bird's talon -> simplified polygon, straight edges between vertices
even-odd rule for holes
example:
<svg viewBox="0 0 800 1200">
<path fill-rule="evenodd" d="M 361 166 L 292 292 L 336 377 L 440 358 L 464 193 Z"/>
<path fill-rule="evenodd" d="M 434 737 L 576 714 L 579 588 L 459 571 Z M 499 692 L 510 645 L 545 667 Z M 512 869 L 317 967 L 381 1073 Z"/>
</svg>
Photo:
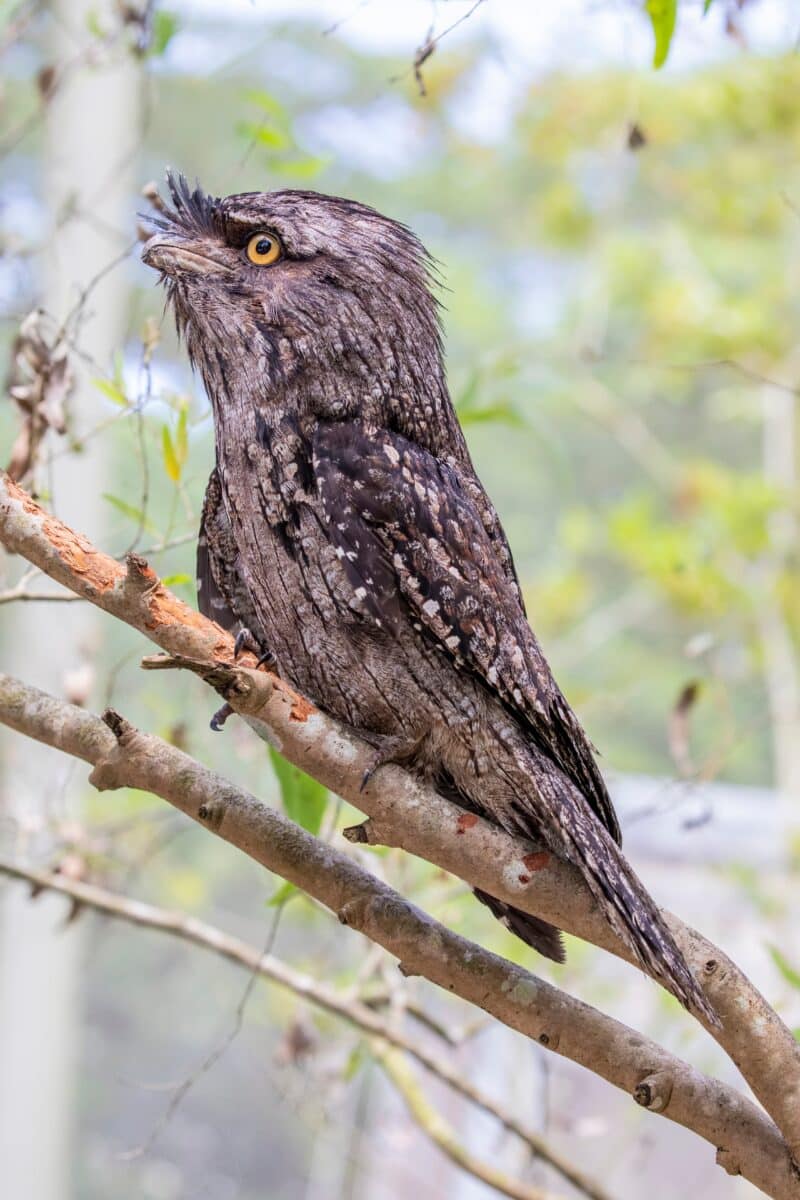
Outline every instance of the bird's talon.
<svg viewBox="0 0 800 1200">
<path fill-rule="evenodd" d="M 257 640 L 249 628 L 244 627 L 237 633 L 234 644 L 234 660 L 238 659 L 245 650 L 257 656 L 257 668 L 266 665 L 271 669 L 275 667 L 277 661 L 271 651 L 264 651 L 262 646 Z"/>
<path fill-rule="evenodd" d="M 234 711 L 230 705 L 225 703 L 213 715 L 210 722 L 210 729 L 215 732 L 221 732 L 228 718 L 232 715 Z"/>
<path fill-rule="evenodd" d="M 261 654 L 261 649 L 254 636 L 248 628 L 243 628 L 237 633 L 234 644 L 234 659 L 237 659 L 246 649 L 256 655 Z"/>
<path fill-rule="evenodd" d="M 405 766 L 413 759 L 421 744 L 422 738 L 410 738 L 391 735 L 383 735 L 368 764 L 363 773 L 359 790 L 362 793 L 378 769 L 386 765 L 394 764 L 401 766 Z"/>
</svg>

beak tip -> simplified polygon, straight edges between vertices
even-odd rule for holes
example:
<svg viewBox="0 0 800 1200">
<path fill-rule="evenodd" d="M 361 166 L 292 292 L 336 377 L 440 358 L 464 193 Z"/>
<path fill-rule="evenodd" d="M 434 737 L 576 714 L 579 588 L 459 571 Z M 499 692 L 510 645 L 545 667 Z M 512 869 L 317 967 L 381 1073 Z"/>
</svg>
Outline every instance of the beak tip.
<svg viewBox="0 0 800 1200">
<path fill-rule="evenodd" d="M 149 267 L 157 267 L 156 259 L 158 247 L 158 234 L 150 236 L 143 246 L 140 255 L 142 261 Z"/>
<path fill-rule="evenodd" d="M 187 241 L 179 235 L 158 232 L 152 235 L 144 245 L 141 252 L 142 261 L 149 267 L 160 271 L 163 276 L 213 276 L 227 273 L 231 268 L 214 250 L 196 242 Z"/>
</svg>

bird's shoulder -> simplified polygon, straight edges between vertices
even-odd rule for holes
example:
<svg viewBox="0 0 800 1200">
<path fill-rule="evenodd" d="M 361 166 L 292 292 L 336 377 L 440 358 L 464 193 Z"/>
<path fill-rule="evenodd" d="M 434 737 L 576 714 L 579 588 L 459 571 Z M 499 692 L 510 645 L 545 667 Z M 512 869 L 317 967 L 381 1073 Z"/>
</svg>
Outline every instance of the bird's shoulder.
<svg viewBox="0 0 800 1200">
<path fill-rule="evenodd" d="M 252 598 L 246 584 L 241 555 L 225 504 L 222 481 L 216 465 L 210 475 L 204 496 L 196 555 L 196 576 L 198 608 L 206 616 L 224 628 L 232 631 L 243 626 L 256 635 L 259 625 Z"/>
<path fill-rule="evenodd" d="M 236 555 L 236 547 L 224 507 L 219 473 L 215 467 L 210 474 L 203 501 L 196 553 L 196 579 L 198 608 L 202 614 L 229 630 L 235 627 L 238 619 L 231 606 L 230 577 Z"/>
</svg>

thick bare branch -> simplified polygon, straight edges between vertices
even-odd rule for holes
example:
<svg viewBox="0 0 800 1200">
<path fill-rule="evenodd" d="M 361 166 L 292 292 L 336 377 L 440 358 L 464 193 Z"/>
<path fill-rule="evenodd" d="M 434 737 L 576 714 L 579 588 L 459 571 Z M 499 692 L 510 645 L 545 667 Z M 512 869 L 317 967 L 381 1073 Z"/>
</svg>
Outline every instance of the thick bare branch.
<svg viewBox="0 0 800 1200">
<path fill-rule="evenodd" d="M 763 1112 L 733 1089 L 701 1074 L 645 1037 L 440 925 L 335 848 L 318 840 L 267 806 L 158 738 L 140 732 L 110 709 L 101 720 L 7 676 L 0 675 L 0 722 L 94 764 L 90 780 L 101 790 L 131 785 L 155 793 L 263 865 L 297 885 L 339 916 L 341 923 L 355 929 L 396 957 L 405 975 L 419 975 L 470 1002 L 541 1045 L 580 1064 L 631 1094 L 641 1105 L 693 1130 L 717 1147 L 717 1159 L 729 1173 L 740 1173 L 776 1200 L 799 1200 L 800 1183 L 792 1158 L 777 1128 Z"/>
<path fill-rule="evenodd" d="M 577 871 L 522 840 L 513 838 L 474 815 L 463 812 L 395 766 L 386 766 L 361 790 L 362 779 L 372 751 L 275 677 L 248 669 L 255 659 L 246 655 L 233 667 L 231 636 L 171 595 L 142 558 L 131 555 L 125 568 L 43 510 L 9 478 L 0 475 L 0 540 L 67 588 L 129 624 L 181 661 L 149 660 L 149 665 L 187 665 L 216 687 L 253 728 L 297 764 L 370 816 L 360 835 L 371 842 L 403 847 L 521 910 L 528 911 L 631 962 L 631 953 L 608 926 Z M 800 1044 L 743 973 L 718 948 L 670 914 L 665 914 L 674 936 L 722 1022 L 721 1028 L 707 1028 L 733 1059 L 754 1092 L 784 1134 L 796 1161 L 800 1159 Z"/>
<path fill-rule="evenodd" d="M 511 1112 L 456 1071 L 447 1060 L 375 1013 L 370 1005 L 340 992 L 216 927 L 190 916 L 164 909 L 64 875 L 35 869 L 22 863 L 0 858 L 0 874 L 30 884 L 34 892 L 51 891 L 67 896 L 77 905 L 136 926 L 162 932 L 210 951 L 284 988 L 314 1006 L 344 1020 L 375 1042 L 404 1052 L 454 1091 L 497 1120 L 509 1132 L 520 1138 L 531 1152 L 556 1170 L 580 1192 L 593 1200 L 608 1200 L 608 1193 L 551 1147 L 545 1138 L 527 1127 Z"/>
</svg>

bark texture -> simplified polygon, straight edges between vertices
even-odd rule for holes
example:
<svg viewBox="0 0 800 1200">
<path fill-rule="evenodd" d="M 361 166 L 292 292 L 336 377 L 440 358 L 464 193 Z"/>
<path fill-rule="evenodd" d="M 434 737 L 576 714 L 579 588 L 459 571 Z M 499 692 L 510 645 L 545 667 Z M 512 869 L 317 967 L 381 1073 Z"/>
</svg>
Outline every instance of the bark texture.
<svg viewBox="0 0 800 1200">
<path fill-rule="evenodd" d="M 436 927 L 384 891 L 346 892 L 355 865 L 250 800 L 250 806 L 227 802 L 229 786 L 182 756 L 169 762 L 176 775 L 169 787 L 162 774 L 151 779 L 153 790 L 185 808 L 189 803 L 181 789 L 200 772 L 207 788 L 190 813 L 221 834 L 303 888 L 310 879 L 297 865 L 327 866 L 325 903 L 398 956 L 411 971 L 422 954 L 427 978 L 458 992 L 513 1026 L 550 1044 L 632 1093 L 648 1107 L 681 1122 L 716 1144 L 726 1169 L 737 1168 L 771 1196 L 800 1196 L 800 1185 L 792 1160 L 800 1143 L 800 1047 L 776 1013 L 723 952 L 669 914 L 664 916 L 722 1020 L 708 1030 L 729 1053 L 785 1139 L 784 1145 L 770 1122 L 736 1093 L 681 1066 L 680 1087 L 651 1086 L 665 1061 L 670 1072 L 675 1063 L 666 1052 L 613 1022 L 584 1046 L 569 998 L 506 963 L 510 985 L 496 994 L 497 975 L 485 980 L 466 968 L 486 953 Z M 75 593 L 136 628 L 168 653 L 147 661 L 150 666 L 190 668 L 213 685 L 261 736 L 275 743 L 287 757 L 370 815 L 357 837 L 404 847 L 534 916 L 548 920 L 630 961 L 632 952 L 612 931 L 577 871 L 548 852 L 461 809 L 396 765 L 382 767 L 361 791 L 363 773 L 373 762 L 373 750 L 273 675 L 253 670 L 255 659 L 247 653 L 234 664 L 232 636 L 170 595 L 144 561 L 133 556 L 124 567 L 48 514 L 7 477 L 0 477 L 0 540 Z M 12 727 L 93 762 L 108 758 L 112 774 L 98 777 L 109 783 L 132 757 L 118 754 L 114 737 L 97 719 L 5 680 L 1 719 Z M 548 996 L 548 1016 L 535 1027 L 529 1019 L 537 1004 L 509 1005 L 509 995 L 523 981 L 517 996 Z M 144 759 L 139 759 L 137 786 L 150 787 Z M 549 1019 L 560 1011 L 563 1017 L 557 1027 Z M 547 1023 L 557 1030 L 557 1048 Z"/>
<path fill-rule="evenodd" d="M 729 1173 L 743 1175 L 776 1200 L 798 1200 L 800 1181 L 781 1133 L 764 1113 L 733 1089 L 706 1076 L 626 1026 L 443 927 L 336 849 L 318 840 L 258 800 L 158 738 L 139 731 L 111 709 L 101 719 L 7 676 L 0 675 L 0 722 L 94 765 L 89 779 L 100 791 L 133 786 L 159 795 L 199 823 L 304 890 L 336 914 L 342 924 L 365 935 L 395 956 L 404 975 L 420 975 L 473 1004 L 546 1048 L 584 1066 L 631 1094 L 637 1103 L 693 1130 L 716 1147 L 718 1161 Z"/>
</svg>

